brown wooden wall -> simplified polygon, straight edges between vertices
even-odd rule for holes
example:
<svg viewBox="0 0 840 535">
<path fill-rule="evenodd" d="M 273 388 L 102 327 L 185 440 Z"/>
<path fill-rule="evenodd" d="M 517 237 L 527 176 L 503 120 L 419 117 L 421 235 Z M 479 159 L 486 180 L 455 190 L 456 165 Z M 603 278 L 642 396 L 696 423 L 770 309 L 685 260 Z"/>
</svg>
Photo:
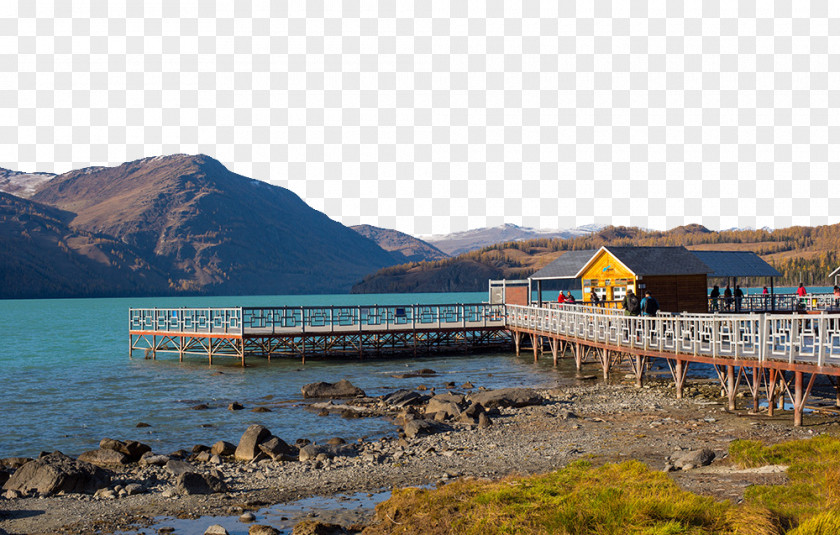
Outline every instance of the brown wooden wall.
<svg viewBox="0 0 840 535">
<path fill-rule="evenodd" d="M 684 312 L 703 313 L 708 312 L 707 301 L 707 275 L 697 275 L 653 276 L 644 276 L 637 283 L 640 287 L 643 283 L 645 288 L 639 288 L 638 297 L 644 297 L 644 291 L 649 290 L 659 303 L 661 310 L 667 312 Z"/>
<path fill-rule="evenodd" d="M 518 305 L 526 306 L 530 304 L 528 297 L 528 286 L 507 286 L 505 289 L 505 304 Z"/>
</svg>

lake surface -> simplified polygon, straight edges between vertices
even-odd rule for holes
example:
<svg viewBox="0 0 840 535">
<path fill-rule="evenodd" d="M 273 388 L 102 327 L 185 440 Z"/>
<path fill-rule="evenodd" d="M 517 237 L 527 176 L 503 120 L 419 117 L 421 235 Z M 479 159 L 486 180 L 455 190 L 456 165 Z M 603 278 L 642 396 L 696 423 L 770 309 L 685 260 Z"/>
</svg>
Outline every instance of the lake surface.
<svg viewBox="0 0 840 535">
<path fill-rule="evenodd" d="M 250 358 L 243 370 L 236 359 L 216 358 L 212 368 L 202 356 L 185 357 L 183 364 L 173 355 L 160 355 L 156 361 L 128 356 L 128 307 L 262 306 L 475 303 L 487 300 L 486 292 L 453 294 L 419 294 L 83 299 L 0 301 L 0 402 L 4 411 L 0 431 L 0 456 L 35 456 L 41 451 L 59 450 L 72 456 L 97 447 L 102 437 L 145 442 L 159 454 L 225 439 L 236 444 L 249 424 L 260 423 L 288 442 L 301 438 L 321 440 L 337 436 L 350 440 L 364 436 L 377 437 L 396 433 L 396 426 L 383 419 L 344 419 L 338 416 L 321 417 L 307 408 L 299 391 L 304 384 L 321 381 L 333 382 L 346 378 L 372 396 L 424 384 L 442 391 L 445 382 L 454 381 L 458 386 L 466 381 L 489 388 L 513 386 L 548 386 L 566 382 L 574 375 L 573 364 L 567 360 L 559 370 L 552 367 L 550 358 L 535 365 L 531 356 L 515 357 L 512 352 L 394 360 L 308 361 L 303 365 L 297 360 Z M 438 377 L 397 379 L 390 375 L 418 368 L 432 368 L 438 372 Z M 242 411 L 227 411 L 228 404 L 235 401 L 246 406 Z M 251 413 L 255 406 L 265 406 L 273 412 Z M 211 407 L 207 410 L 191 410 L 192 406 L 203 403 Z M 136 428 L 139 422 L 149 423 L 150 427 Z"/>
</svg>

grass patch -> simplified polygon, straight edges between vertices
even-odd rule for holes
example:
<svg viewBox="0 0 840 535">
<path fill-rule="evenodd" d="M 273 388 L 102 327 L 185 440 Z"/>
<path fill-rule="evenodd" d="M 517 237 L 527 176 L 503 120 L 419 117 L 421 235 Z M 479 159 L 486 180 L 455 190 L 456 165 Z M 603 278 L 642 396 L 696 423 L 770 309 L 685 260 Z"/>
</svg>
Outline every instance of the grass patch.
<svg viewBox="0 0 840 535">
<path fill-rule="evenodd" d="M 827 436 L 766 446 L 754 441 L 734 441 L 730 448 L 730 460 L 743 468 L 773 464 L 787 465 L 789 483 L 784 485 L 756 485 L 746 489 L 744 503 L 736 505 L 681 490 L 671 478 L 636 461 L 596 466 L 587 461 L 576 462 L 561 470 L 544 475 L 525 477 L 511 477 L 498 481 L 460 480 L 433 490 L 410 488 L 395 491 L 391 499 L 376 506 L 376 521 L 363 532 L 369 535 L 404 533 L 447 534 L 619 534 L 672 535 L 682 534 L 795 535 L 824 535 L 840 533 L 840 439 Z"/>
</svg>

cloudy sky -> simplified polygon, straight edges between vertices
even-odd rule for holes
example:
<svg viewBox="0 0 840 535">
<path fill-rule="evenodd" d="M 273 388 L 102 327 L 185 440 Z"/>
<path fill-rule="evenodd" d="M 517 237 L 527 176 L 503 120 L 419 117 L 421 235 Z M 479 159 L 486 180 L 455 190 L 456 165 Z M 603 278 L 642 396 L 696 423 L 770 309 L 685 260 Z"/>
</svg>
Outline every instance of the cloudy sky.
<svg viewBox="0 0 840 535">
<path fill-rule="evenodd" d="M 712 228 L 812 225 L 840 222 L 840 2 L 639 1 L 605 2 L 476 1 L 380 2 L 95 1 L 85 2 L 10 0 L 0 3 L 0 168 L 57 172 L 172 153 L 206 153 L 236 172 L 291 189 L 313 206 L 345 224 L 366 223 L 424 236 L 508 223 L 544 228 L 567 228 L 590 223 L 635 225 L 660 229 L 696 222 Z"/>
</svg>

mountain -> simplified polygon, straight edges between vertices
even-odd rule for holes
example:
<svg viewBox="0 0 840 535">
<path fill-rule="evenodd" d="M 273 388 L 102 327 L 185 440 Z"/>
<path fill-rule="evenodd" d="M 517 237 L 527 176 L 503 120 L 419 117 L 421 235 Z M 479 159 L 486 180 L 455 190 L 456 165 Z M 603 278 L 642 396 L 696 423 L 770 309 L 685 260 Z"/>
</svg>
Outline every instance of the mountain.
<svg viewBox="0 0 840 535">
<path fill-rule="evenodd" d="M 176 155 L 138 160 L 113 167 L 93 167 L 64 173 L 42 183 L 30 200 L 59 209 L 48 214 L 56 234 L 46 242 L 39 260 L 48 265 L 51 252 L 59 257 L 65 234 L 112 241 L 152 272 L 164 276 L 151 288 L 118 286 L 113 292 L 126 295 L 188 293 L 240 295 L 342 292 L 370 272 L 395 263 L 390 254 L 371 241 L 313 209 L 288 190 L 233 173 L 209 156 Z M 85 278 L 80 276 L 76 293 L 66 290 L 61 295 L 93 295 Z M 27 291 L 20 289 L 15 294 L 25 296 Z M 26 229 L 13 227 L 23 234 Z M 41 291 L 33 286 L 33 294 Z"/>
<path fill-rule="evenodd" d="M 554 238 L 563 239 L 586 235 L 599 231 L 605 227 L 598 225 L 588 225 L 566 230 L 542 230 L 519 226 L 512 224 L 506 224 L 495 227 L 476 229 L 444 235 L 428 236 L 425 240 L 447 254 L 454 256 L 500 243 L 515 241 L 521 241 L 542 238 Z"/>
<path fill-rule="evenodd" d="M 480 285 L 477 279 L 487 273 L 493 273 L 492 278 L 519 279 L 526 278 L 568 250 L 597 249 L 604 245 L 625 246 L 682 246 L 698 250 L 738 250 L 755 252 L 784 275 L 774 283 L 778 286 L 794 285 L 801 281 L 810 286 L 830 286 L 836 283 L 827 277 L 840 263 L 840 224 L 815 227 L 792 227 L 784 229 L 775 229 L 711 231 L 703 226 L 694 224 L 677 227 L 667 231 L 653 231 L 632 227 L 606 227 L 588 235 L 564 239 L 543 238 L 502 243 L 440 261 L 392 266 L 370 275 L 353 287 L 353 293 L 379 292 L 384 288 L 391 292 L 428 291 L 483 291 L 487 289 L 487 281 Z M 433 289 L 444 273 L 458 273 L 461 283 L 448 285 L 449 290 Z M 743 285 L 766 285 L 766 280 L 738 279 Z"/>
<path fill-rule="evenodd" d="M 441 260 L 449 256 L 433 246 L 419 239 L 399 231 L 366 225 L 358 225 L 350 227 L 361 235 L 374 241 L 383 249 L 389 252 L 395 261 L 400 263 Z"/>
<path fill-rule="evenodd" d="M 85 296 L 107 296 L 161 292 L 168 287 L 167 275 L 154 268 L 127 246 L 116 239 L 71 228 L 68 224 L 73 214 L 4 193 L 0 193 L 0 298 L 24 298 Z"/>
<path fill-rule="evenodd" d="M 0 192 L 5 192 L 23 198 L 29 198 L 46 182 L 57 176 L 50 173 L 26 173 L 0 168 Z"/>
</svg>

